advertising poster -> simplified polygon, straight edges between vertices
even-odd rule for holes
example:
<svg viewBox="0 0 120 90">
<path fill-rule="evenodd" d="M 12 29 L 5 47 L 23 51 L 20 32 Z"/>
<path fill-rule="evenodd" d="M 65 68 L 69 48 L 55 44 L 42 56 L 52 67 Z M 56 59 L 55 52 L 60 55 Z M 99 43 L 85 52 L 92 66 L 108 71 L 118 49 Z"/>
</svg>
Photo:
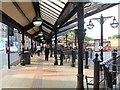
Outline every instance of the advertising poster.
<svg viewBox="0 0 120 90">
<path fill-rule="evenodd" d="M 100 41 L 100 39 L 95 39 L 94 42 L 94 49 L 97 53 L 99 51 Z"/>
</svg>

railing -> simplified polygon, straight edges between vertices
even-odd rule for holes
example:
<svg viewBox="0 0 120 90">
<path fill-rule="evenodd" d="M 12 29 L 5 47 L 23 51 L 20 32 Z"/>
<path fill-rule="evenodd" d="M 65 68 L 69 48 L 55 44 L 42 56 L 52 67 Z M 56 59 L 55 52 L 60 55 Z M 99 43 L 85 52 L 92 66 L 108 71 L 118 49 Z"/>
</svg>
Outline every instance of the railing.
<svg viewBox="0 0 120 90">
<path fill-rule="evenodd" d="M 107 89 L 112 88 L 110 89 L 115 88 L 120 89 L 120 86 L 117 86 L 118 82 L 117 84 L 118 79 L 117 81 L 118 74 L 120 74 L 120 73 L 117 72 L 120 72 L 120 70 L 116 67 L 120 67 L 120 54 L 117 55 L 117 52 L 114 50 L 112 53 L 112 57 L 108 59 L 107 59 L 102 62 L 101 63 L 98 58 L 97 56 L 94 60 L 94 78 L 93 76 L 94 83 L 92 85 L 94 86 L 94 90 L 95 90 L 96 87 L 98 90 L 99 90 L 99 85 L 100 87 L 101 80 L 105 82 L 102 84 L 106 87 L 103 88 L 109 88 Z M 90 84 L 87 78 L 90 78 L 86 76 L 87 86 L 88 89 L 88 85 L 91 85 L 91 82 Z M 100 79 L 101 76 L 100 73 L 103 72 L 103 79 Z M 100 70 L 101 68 L 102 70 L 103 71 Z M 112 86 L 115 85 L 115 87 Z M 98 63 L 100 62 L 100 64 Z M 100 67 L 98 66 L 100 65 Z M 120 84 L 120 81 L 119 82 Z"/>
</svg>

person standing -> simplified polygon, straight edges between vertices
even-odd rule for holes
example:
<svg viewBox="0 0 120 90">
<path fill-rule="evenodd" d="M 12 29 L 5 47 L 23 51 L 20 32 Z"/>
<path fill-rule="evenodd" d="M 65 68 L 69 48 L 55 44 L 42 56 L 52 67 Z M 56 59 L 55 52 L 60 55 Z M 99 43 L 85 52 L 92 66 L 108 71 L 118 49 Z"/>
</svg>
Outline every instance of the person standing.
<svg viewBox="0 0 120 90">
<path fill-rule="evenodd" d="M 45 61 L 48 61 L 49 51 L 50 48 L 49 45 L 46 45 L 45 48 Z"/>
<path fill-rule="evenodd" d="M 37 52 L 38 56 L 40 56 L 41 46 L 39 45 L 37 45 Z"/>
</svg>

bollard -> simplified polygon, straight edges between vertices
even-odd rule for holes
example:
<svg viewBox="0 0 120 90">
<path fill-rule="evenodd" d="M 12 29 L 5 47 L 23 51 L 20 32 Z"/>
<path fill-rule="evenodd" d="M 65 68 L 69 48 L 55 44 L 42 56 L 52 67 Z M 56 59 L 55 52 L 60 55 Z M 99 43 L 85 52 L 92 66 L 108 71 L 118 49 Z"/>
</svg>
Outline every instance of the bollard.
<svg viewBox="0 0 120 90">
<path fill-rule="evenodd" d="M 72 50 L 72 62 L 71 66 L 74 67 L 75 67 L 75 50 Z"/>
<path fill-rule="evenodd" d="M 63 51 L 60 51 L 60 65 L 63 65 L 63 61 L 64 55 Z"/>
<path fill-rule="evenodd" d="M 57 54 L 54 54 L 55 60 L 54 65 L 58 65 Z"/>
<path fill-rule="evenodd" d="M 93 52 L 91 47 L 90 52 L 90 59 L 92 59 L 92 54 Z"/>
<path fill-rule="evenodd" d="M 89 68 L 88 63 L 89 53 L 87 49 L 86 48 L 85 55 L 85 68 L 88 69 Z"/>
<path fill-rule="evenodd" d="M 114 49 L 112 52 L 113 62 L 113 64 L 116 64 L 116 62 L 117 50 Z M 112 76 L 112 77 L 114 80 L 113 84 L 116 84 L 116 72 L 114 72 Z M 112 71 L 117 71 L 117 70 L 116 66 L 112 66 Z"/>
<path fill-rule="evenodd" d="M 98 59 L 98 55 L 99 56 L 96 52 L 95 57 L 94 61 L 93 59 L 94 65 L 94 90 L 99 90 L 99 68 L 101 60 Z"/>
</svg>

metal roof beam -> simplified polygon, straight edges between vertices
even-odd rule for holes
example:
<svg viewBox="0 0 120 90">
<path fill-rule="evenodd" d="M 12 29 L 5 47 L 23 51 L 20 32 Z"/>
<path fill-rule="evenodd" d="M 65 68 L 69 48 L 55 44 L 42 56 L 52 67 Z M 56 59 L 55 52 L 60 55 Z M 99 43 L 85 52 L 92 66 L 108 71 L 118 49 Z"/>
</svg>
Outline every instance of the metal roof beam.
<svg viewBox="0 0 120 90">
<path fill-rule="evenodd" d="M 100 12 L 107 9 L 119 4 L 120 3 L 116 3 L 112 4 L 104 4 L 99 8 L 89 13 L 87 13 L 85 14 L 85 18 L 92 15 Z"/>
<path fill-rule="evenodd" d="M 33 0 L 32 4 L 33 2 L 33 5 L 36 15 L 40 16 L 40 12 L 39 1 L 37 0 Z"/>
<path fill-rule="evenodd" d="M 30 23 L 24 27 L 24 32 L 25 32 L 34 27 L 34 24 L 32 22 Z"/>
<path fill-rule="evenodd" d="M 69 20 L 77 11 L 77 3 L 76 2 L 72 2 L 71 4 L 71 2 L 67 2 L 59 17 L 56 22 L 54 26 L 54 27 L 57 26 L 58 27 L 59 26 L 60 27 L 61 26 Z"/>
<path fill-rule="evenodd" d="M 61 26 L 71 18 L 77 11 L 77 6 L 71 11 L 70 15 L 69 13 L 67 17 L 66 15 L 66 18 L 62 20 L 61 24 L 60 22 L 60 26 Z"/>
<path fill-rule="evenodd" d="M 45 23 L 53 28 L 53 25 L 46 21 L 47 20 L 42 19 L 43 23 Z"/>
<path fill-rule="evenodd" d="M 47 25 L 43 23 L 44 24 L 42 25 L 46 27 L 52 31 L 54 29 L 52 28 Z"/>
<path fill-rule="evenodd" d="M 110 5 L 109 3 L 108 5 L 106 4 L 103 5 L 99 8 L 94 11 L 90 12 L 91 13 L 86 13 L 84 17 L 85 18 L 100 12 L 107 9 L 119 4 L 120 3 L 117 3 L 113 4 Z M 76 18 L 66 23 L 59 28 L 61 28 L 73 23 L 78 21 L 78 18 Z"/>
</svg>

